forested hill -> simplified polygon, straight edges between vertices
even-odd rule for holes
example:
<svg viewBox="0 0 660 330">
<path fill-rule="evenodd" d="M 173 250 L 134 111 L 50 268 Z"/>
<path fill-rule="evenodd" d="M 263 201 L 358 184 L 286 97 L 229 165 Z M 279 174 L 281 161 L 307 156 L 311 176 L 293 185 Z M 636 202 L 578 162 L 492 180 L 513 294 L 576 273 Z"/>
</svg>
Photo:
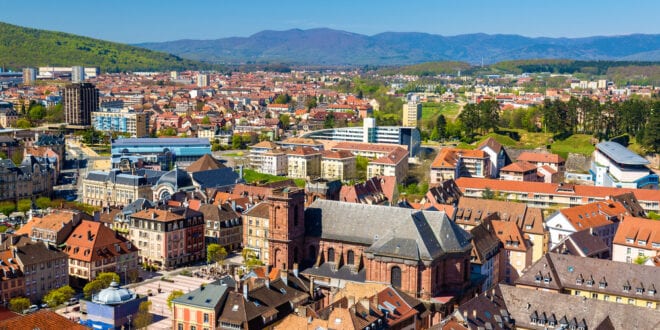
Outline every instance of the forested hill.
<svg viewBox="0 0 660 330">
<path fill-rule="evenodd" d="M 57 66 L 70 66 L 79 65 L 100 67 L 102 72 L 134 71 L 169 70 L 198 69 L 211 68 L 211 65 L 181 58 L 174 55 L 123 44 L 105 41 L 71 34 L 22 27 L 0 22 L 0 66 L 9 69 L 18 70 L 24 67 L 34 67 L 50 65 Z"/>
</svg>

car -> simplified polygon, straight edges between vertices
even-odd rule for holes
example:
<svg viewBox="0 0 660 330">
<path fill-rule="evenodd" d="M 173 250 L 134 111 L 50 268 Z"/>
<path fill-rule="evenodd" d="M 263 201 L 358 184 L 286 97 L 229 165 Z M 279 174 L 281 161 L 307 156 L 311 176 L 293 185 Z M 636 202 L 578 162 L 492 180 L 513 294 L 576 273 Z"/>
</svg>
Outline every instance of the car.
<svg viewBox="0 0 660 330">
<path fill-rule="evenodd" d="M 27 309 L 22 312 L 25 314 L 27 314 L 32 313 L 37 311 L 40 308 L 36 305 L 32 305 Z"/>
<path fill-rule="evenodd" d="M 78 299 L 79 298 L 71 298 L 67 301 L 66 305 L 69 306 L 71 306 L 77 304 L 79 302 Z"/>
<path fill-rule="evenodd" d="M 40 308 L 43 309 L 47 308 L 50 306 L 46 303 L 44 303 L 40 305 Z"/>
</svg>

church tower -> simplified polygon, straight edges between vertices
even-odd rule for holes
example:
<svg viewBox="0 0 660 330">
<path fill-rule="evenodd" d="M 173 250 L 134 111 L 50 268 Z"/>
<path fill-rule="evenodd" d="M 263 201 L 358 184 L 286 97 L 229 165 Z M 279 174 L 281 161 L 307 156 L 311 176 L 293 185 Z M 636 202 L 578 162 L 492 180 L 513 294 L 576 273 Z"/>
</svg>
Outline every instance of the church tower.
<svg viewBox="0 0 660 330">
<path fill-rule="evenodd" d="M 272 195 L 267 198 L 270 204 L 269 225 L 269 231 L 268 235 L 269 241 L 269 264 L 280 269 L 286 269 L 293 268 L 293 263 L 299 263 L 303 258 L 303 249 L 305 229 L 304 218 L 305 191 L 301 189 L 288 187 L 280 190 L 273 191 Z"/>
</svg>

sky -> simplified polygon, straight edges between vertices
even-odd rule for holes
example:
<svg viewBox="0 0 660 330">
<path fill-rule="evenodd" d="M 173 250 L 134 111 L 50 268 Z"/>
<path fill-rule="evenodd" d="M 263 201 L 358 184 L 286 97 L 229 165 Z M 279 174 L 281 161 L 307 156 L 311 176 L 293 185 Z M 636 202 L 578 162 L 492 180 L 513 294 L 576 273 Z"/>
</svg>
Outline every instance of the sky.
<svg viewBox="0 0 660 330">
<path fill-rule="evenodd" d="M 499 0 L 409 0 L 405 1 L 393 0 L 235 0 L 190 0 L 186 1 L 156 0 L 0 0 L 0 21 L 21 26 L 65 32 L 124 43 L 156 42 L 183 39 L 214 39 L 228 37 L 246 37 L 263 30 L 311 29 L 323 27 L 370 35 L 386 32 L 422 32 L 449 36 L 469 33 L 516 34 L 533 37 L 581 37 L 599 35 L 622 35 L 635 33 L 660 34 L 660 24 L 657 17 L 660 12 L 660 0 Z"/>
</svg>

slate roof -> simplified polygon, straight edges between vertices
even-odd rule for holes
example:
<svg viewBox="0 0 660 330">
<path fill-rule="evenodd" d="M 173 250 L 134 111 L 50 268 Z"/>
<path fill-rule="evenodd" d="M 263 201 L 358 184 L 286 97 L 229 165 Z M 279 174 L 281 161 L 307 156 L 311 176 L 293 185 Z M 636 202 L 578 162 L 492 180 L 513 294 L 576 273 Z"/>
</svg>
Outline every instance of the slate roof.
<svg viewBox="0 0 660 330">
<path fill-rule="evenodd" d="M 145 176 L 135 175 L 131 174 L 123 173 L 118 169 L 113 169 L 109 171 L 89 171 L 85 179 L 90 181 L 105 182 L 107 181 L 115 184 L 133 186 L 140 186 L 151 185 L 151 181 L 150 183 Z"/>
<path fill-rule="evenodd" d="M 178 189 L 182 188 L 191 187 L 193 186 L 193 182 L 189 174 L 185 171 L 178 168 L 173 169 L 160 177 L 156 183 L 156 185 L 166 184 L 171 185 L 174 189 Z"/>
<path fill-rule="evenodd" d="M 341 241 L 370 246 L 365 252 L 377 255 L 392 256 L 416 260 L 432 260 L 446 253 L 470 251 L 470 234 L 448 219 L 444 212 L 424 211 L 393 207 L 349 203 L 318 199 L 305 210 L 305 217 L 306 235 L 331 240 Z"/>
<path fill-rule="evenodd" d="M 192 177 L 194 181 L 200 185 L 201 189 L 205 189 L 209 188 L 231 186 L 244 181 L 239 177 L 238 173 L 234 172 L 232 168 L 226 167 L 227 168 L 222 168 L 211 170 L 196 172 L 192 173 Z"/>
<path fill-rule="evenodd" d="M 207 309 L 213 309 L 226 298 L 227 294 L 233 289 L 234 285 L 233 281 L 229 282 L 223 279 L 219 279 L 204 286 L 183 295 L 173 300 L 174 303 Z"/>
<path fill-rule="evenodd" d="M 584 257 L 598 257 L 600 254 L 609 256 L 610 249 L 601 238 L 595 235 L 591 234 L 591 230 L 587 229 L 575 232 L 565 237 L 557 243 L 557 244 L 550 252 L 565 254 Z"/>
</svg>

